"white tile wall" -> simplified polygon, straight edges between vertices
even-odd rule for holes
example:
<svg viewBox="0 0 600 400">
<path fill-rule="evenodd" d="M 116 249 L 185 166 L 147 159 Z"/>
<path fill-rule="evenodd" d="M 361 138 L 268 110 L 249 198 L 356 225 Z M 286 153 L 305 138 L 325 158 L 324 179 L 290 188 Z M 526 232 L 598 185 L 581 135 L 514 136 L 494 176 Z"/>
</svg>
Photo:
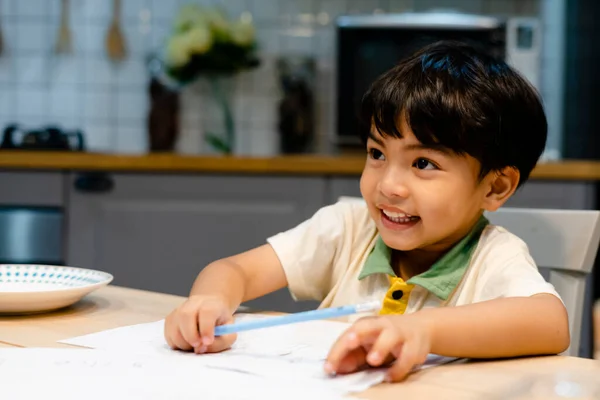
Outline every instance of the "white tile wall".
<svg viewBox="0 0 600 400">
<path fill-rule="evenodd" d="M 70 55 L 54 55 L 52 51 L 58 28 L 60 4 L 59 0 L 0 0 L 0 25 L 5 47 L 0 59 L 0 127 L 15 121 L 29 128 L 41 124 L 58 124 L 66 128 L 83 128 L 90 150 L 125 152 L 146 152 L 147 144 L 145 119 L 148 110 L 147 77 L 143 57 L 163 44 L 175 12 L 187 0 L 123 0 L 122 16 L 129 57 L 123 64 L 115 65 L 106 58 L 104 41 L 111 13 L 111 2 L 104 0 L 72 0 L 70 14 L 74 52 Z M 235 17 L 246 10 L 252 13 L 256 24 L 263 63 L 259 69 L 240 75 L 236 80 L 234 107 L 239 139 L 236 147 L 239 152 L 263 155 L 277 153 L 276 110 L 279 93 L 275 64 L 276 58 L 283 54 L 311 55 L 317 59 L 318 70 L 316 99 L 319 137 L 324 138 L 333 131 L 334 33 L 332 25 L 335 16 L 346 13 L 394 12 L 426 9 L 430 7 L 455 8 L 466 11 L 513 15 L 535 15 L 539 13 L 540 3 L 556 0 L 201 0 L 196 2 L 207 4 L 221 3 Z M 196 85 L 182 95 L 181 133 L 177 149 L 183 153 L 208 152 L 201 138 L 201 128 L 207 117 L 203 111 L 202 85 Z"/>
</svg>

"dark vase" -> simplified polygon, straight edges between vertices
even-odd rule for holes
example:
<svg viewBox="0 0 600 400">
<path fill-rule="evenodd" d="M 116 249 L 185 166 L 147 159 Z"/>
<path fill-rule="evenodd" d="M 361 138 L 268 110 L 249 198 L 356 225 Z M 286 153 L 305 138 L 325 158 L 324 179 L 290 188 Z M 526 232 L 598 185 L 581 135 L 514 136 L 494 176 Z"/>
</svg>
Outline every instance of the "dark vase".
<svg viewBox="0 0 600 400">
<path fill-rule="evenodd" d="M 314 88 L 315 66 L 314 59 L 303 57 L 299 58 L 283 58 L 278 61 L 279 78 L 283 96 L 278 105 L 278 132 L 280 136 L 280 149 L 282 153 L 304 153 L 309 149 L 313 142 L 315 126 L 314 101 Z"/>
<path fill-rule="evenodd" d="M 180 102 L 179 93 L 168 88 L 155 78 L 151 78 L 149 86 L 150 104 L 150 108 L 147 121 L 149 138 L 149 147 L 151 152 L 166 152 L 173 151 L 175 146 L 179 131 L 179 116 Z"/>
</svg>

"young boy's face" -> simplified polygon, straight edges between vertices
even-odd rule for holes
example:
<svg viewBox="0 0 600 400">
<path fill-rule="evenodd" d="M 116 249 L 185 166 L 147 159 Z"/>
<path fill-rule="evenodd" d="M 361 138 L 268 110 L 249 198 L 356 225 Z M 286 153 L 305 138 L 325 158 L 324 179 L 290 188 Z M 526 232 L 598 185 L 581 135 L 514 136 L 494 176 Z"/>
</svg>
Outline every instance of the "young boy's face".
<svg viewBox="0 0 600 400">
<path fill-rule="evenodd" d="M 417 249 L 436 252 L 442 252 L 450 248 L 466 234 L 481 215 L 484 199 L 487 191 L 486 187 L 479 179 L 480 163 L 474 158 L 467 155 L 458 156 L 445 148 L 428 148 L 418 141 L 406 122 L 402 119 L 400 127 L 403 138 L 399 139 L 390 136 L 382 137 L 374 128 L 367 143 L 368 156 L 361 180 L 361 192 L 368 205 L 370 214 L 374 221 L 384 242 L 391 248 L 403 251 L 409 251 Z"/>
</svg>

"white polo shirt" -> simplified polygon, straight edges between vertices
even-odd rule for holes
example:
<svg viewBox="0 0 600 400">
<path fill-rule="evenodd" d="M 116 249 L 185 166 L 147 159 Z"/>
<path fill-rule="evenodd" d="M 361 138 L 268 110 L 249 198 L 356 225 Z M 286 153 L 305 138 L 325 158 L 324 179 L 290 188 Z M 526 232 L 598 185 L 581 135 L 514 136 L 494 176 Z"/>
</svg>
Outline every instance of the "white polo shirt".
<svg viewBox="0 0 600 400">
<path fill-rule="evenodd" d="M 550 293 L 560 298 L 552 285 L 544 280 L 523 241 L 502 227 L 491 225 L 483 216 L 467 235 L 429 269 L 405 282 L 394 274 L 390 261 L 392 252 L 381 239 L 364 203 L 356 202 L 339 202 L 316 211 L 315 215 L 296 227 L 266 239 L 280 259 L 288 281 L 288 287 L 293 297 L 298 300 L 321 300 L 320 307 L 332 307 L 375 300 L 382 300 L 381 314 L 411 313 L 423 308 L 471 304 L 496 298 L 530 296 L 541 293 Z"/>
</svg>

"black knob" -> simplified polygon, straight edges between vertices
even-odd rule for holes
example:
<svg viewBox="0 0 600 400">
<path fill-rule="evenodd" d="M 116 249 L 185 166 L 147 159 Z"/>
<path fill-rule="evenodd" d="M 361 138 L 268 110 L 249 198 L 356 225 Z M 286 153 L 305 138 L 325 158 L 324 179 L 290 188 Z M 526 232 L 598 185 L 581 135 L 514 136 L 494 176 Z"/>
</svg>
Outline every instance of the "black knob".
<svg viewBox="0 0 600 400">
<path fill-rule="evenodd" d="M 79 175 L 75 180 L 74 185 L 75 189 L 82 192 L 95 193 L 101 193 L 110 192 L 114 187 L 114 182 L 110 175 L 106 173 L 102 172 L 89 172 Z"/>
</svg>

